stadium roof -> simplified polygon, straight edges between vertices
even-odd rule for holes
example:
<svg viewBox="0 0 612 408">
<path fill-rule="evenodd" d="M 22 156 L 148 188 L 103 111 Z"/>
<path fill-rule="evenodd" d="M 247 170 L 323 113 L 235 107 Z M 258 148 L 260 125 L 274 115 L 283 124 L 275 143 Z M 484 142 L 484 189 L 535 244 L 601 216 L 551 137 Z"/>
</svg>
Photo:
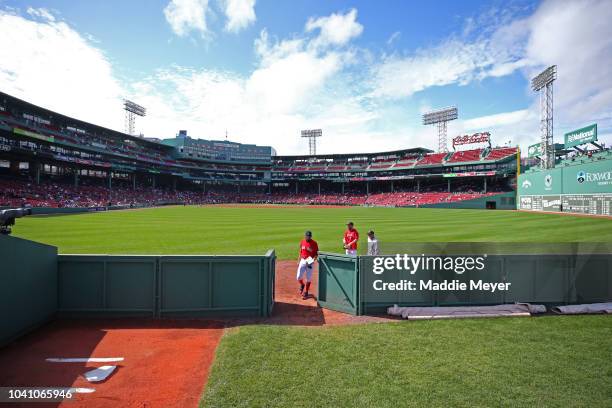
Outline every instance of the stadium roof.
<svg viewBox="0 0 612 408">
<path fill-rule="evenodd" d="M 419 147 L 403 149 L 398 150 L 379 152 L 355 153 L 329 154 L 318 154 L 314 156 L 310 155 L 282 155 L 274 156 L 273 160 L 295 160 L 322 159 L 347 158 L 363 157 L 367 157 L 369 158 L 379 156 L 401 155 L 410 154 L 418 154 L 433 153 L 433 150 Z"/>
<path fill-rule="evenodd" d="M 9 101 L 12 103 L 24 105 L 30 113 L 38 115 L 44 119 L 48 119 L 52 118 L 55 121 L 60 120 L 79 127 L 88 128 L 92 128 L 95 130 L 113 134 L 114 136 L 128 139 L 136 142 L 140 142 L 158 147 L 164 149 L 170 148 L 171 147 L 159 142 L 145 138 L 128 134 L 107 128 L 61 114 L 47 109 L 23 100 L 0 91 L 0 99 Z"/>
</svg>

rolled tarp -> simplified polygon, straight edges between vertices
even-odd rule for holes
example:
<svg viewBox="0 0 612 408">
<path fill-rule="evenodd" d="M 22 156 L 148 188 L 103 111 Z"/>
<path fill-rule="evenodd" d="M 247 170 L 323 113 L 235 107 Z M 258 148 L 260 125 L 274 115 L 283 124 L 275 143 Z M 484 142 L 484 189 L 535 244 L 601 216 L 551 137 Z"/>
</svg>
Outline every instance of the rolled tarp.
<svg viewBox="0 0 612 408">
<path fill-rule="evenodd" d="M 532 315 L 532 313 L 542 313 L 546 311 L 545 305 L 534 305 L 526 303 L 518 303 L 516 304 L 507 304 L 487 306 L 459 306 L 437 307 L 401 307 L 395 305 L 387 309 L 388 314 L 394 316 L 399 316 L 405 319 L 411 320 L 434 319 L 466 318 L 511 316 L 514 317 L 527 317 Z"/>
<path fill-rule="evenodd" d="M 612 314 L 612 302 L 607 303 L 603 303 L 583 304 L 575 305 L 557 306 L 552 308 L 552 311 L 559 314 Z"/>
</svg>

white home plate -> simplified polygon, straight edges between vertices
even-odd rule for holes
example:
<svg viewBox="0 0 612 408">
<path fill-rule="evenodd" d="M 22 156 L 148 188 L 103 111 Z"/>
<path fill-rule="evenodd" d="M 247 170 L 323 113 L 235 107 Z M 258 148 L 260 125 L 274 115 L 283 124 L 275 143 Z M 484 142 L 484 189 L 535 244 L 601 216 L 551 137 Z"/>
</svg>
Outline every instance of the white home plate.
<svg viewBox="0 0 612 408">
<path fill-rule="evenodd" d="M 88 382 L 98 382 L 103 381 L 111 375 L 116 368 L 116 366 L 103 366 L 87 372 L 84 375 Z"/>
</svg>

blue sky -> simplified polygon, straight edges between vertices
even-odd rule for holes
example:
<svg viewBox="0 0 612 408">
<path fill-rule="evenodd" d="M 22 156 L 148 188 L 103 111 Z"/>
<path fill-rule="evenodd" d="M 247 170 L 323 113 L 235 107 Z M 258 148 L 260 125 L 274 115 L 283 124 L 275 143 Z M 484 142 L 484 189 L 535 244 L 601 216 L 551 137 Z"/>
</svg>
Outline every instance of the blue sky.
<svg viewBox="0 0 612 408">
<path fill-rule="evenodd" d="M 528 145 L 538 141 L 539 114 L 536 94 L 529 89 L 529 78 L 550 64 L 558 64 L 559 78 L 555 86 L 555 140 L 562 141 L 563 132 L 597 121 L 601 138 L 609 143 L 612 124 L 612 82 L 606 69 L 612 64 L 612 3 L 604 1 L 400 1 L 282 1 L 247 0 L 48 1 L 0 1 L 0 90 L 72 116 L 120 130 L 124 127 L 120 99 L 128 97 L 148 108 L 148 116 L 137 121 L 137 130 L 150 137 L 171 137 L 180 129 L 187 129 L 193 137 L 223 139 L 226 130 L 233 141 L 273 145 L 281 154 L 304 153 L 308 146 L 298 136 L 302 128 L 323 128 L 320 152 L 342 152 L 391 149 L 419 146 L 436 148 L 435 129 L 420 126 L 420 114 L 430 109 L 457 104 L 461 119 L 449 125 L 449 136 L 490 130 L 494 144 Z"/>
</svg>

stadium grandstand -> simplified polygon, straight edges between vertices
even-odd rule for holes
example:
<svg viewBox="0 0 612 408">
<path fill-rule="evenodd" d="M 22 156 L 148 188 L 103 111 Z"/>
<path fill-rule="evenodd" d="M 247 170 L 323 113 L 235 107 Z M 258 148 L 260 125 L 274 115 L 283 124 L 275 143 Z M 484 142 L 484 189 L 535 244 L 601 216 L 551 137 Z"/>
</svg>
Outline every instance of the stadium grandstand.
<svg viewBox="0 0 612 408">
<path fill-rule="evenodd" d="M 472 203 L 479 208 L 515 208 L 515 197 L 518 149 L 514 147 L 488 147 L 444 153 L 435 153 L 428 149 L 418 147 L 386 152 L 292 156 L 279 156 L 271 146 L 248 145 L 224 140 L 208 140 L 192 138 L 182 129 L 176 137 L 160 140 L 129 135 L 68 117 L 37 106 L 4 93 L 0 93 L 0 206 L 26 206 L 50 208 L 118 208 L 173 204 L 252 203 L 394 206 L 451 206 L 458 204 Z"/>
</svg>

